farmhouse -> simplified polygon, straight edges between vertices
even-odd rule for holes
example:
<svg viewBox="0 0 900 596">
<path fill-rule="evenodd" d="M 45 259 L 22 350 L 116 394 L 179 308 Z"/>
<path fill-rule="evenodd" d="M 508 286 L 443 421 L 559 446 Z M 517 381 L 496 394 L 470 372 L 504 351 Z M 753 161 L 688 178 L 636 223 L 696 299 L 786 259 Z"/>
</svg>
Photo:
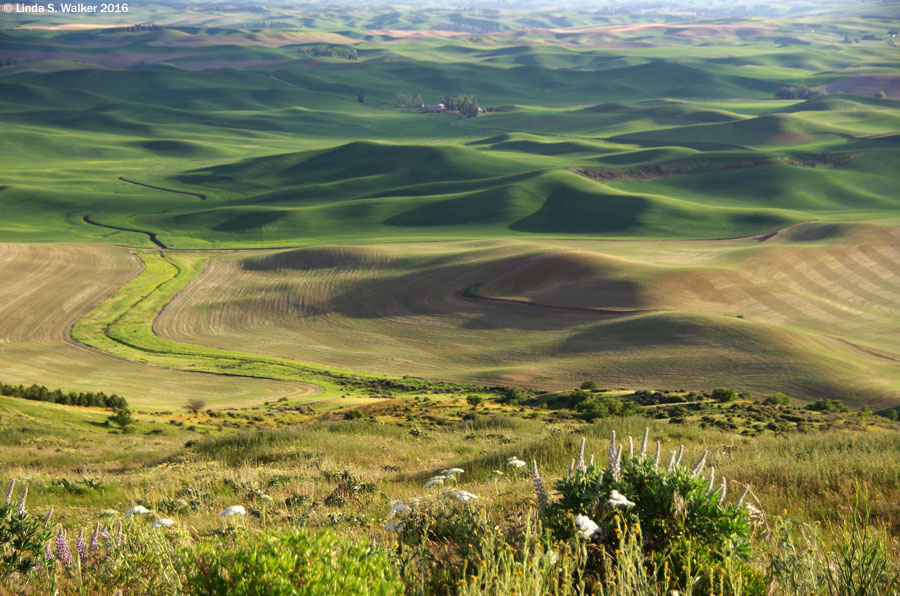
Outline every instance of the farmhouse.
<svg viewBox="0 0 900 596">
<path fill-rule="evenodd" d="M 420 111 L 423 113 L 443 113 L 446 111 L 446 107 L 444 103 L 440 103 L 433 106 L 423 106 Z"/>
</svg>

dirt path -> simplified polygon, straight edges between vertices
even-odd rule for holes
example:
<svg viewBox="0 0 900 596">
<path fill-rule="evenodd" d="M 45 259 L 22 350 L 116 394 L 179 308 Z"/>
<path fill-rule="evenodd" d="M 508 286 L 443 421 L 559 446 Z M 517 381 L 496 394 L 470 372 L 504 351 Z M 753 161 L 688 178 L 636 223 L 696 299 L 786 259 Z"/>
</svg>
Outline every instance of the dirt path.
<svg viewBox="0 0 900 596">
<path fill-rule="evenodd" d="M 130 180 L 120 176 L 118 179 L 125 182 L 144 187 L 167 192 L 188 195 L 198 197 L 201 201 L 206 200 L 207 196 L 201 193 L 195 193 L 187 191 L 183 191 L 141 183 L 136 181 Z"/>
</svg>

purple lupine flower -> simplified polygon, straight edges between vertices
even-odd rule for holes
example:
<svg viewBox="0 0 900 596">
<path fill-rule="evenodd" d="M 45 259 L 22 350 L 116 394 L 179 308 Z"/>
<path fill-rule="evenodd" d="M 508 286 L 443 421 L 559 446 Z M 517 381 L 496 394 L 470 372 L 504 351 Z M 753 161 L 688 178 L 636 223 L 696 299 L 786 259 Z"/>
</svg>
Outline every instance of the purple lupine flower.
<svg viewBox="0 0 900 596">
<path fill-rule="evenodd" d="M 85 561 L 87 558 L 87 546 L 84 539 L 83 534 L 83 528 L 81 528 L 78 536 L 75 542 L 76 549 L 79 555 L 81 561 Z"/>
<path fill-rule="evenodd" d="M 51 549 L 49 540 L 45 545 L 44 550 L 44 554 L 45 558 L 48 563 L 52 562 L 55 558 Z"/>
<path fill-rule="evenodd" d="M 125 536 L 123 530 L 123 525 L 121 521 L 119 523 L 117 532 L 115 540 L 115 544 L 118 548 L 123 544 L 125 540 Z"/>
<path fill-rule="evenodd" d="M 577 459 L 576 468 L 579 473 L 585 473 L 587 469 L 585 461 L 585 452 L 586 438 L 582 436 L 581 440 Z"/>
<path fill-rule="evenodd" d="M 57 534 L 56 541 L 56 555 L 60 562 L 65 566 L 71 565 L 72 561 L 72 557 L 66 539 L 65 531 L 60 527 Z"/>
<path fill-rule="evenodd" d="M 45 526 L 49 525 L 54 510 L 53 506 L 51 506 L 46 515 L 44 520 L 44 524 Z"/>
<path fill-rule="evenodd" d="M 111 538 L 107 527 L 104 525 L 102 529 L 99 534 L 100 537 L 103 538 L 104 542 L 109 546 Z"/>
<path fill-rule="evenodd" d="M 18 514 L 23 517 L 26 513 L 25 504 L 28 492 L 28 488 L 25 484 L 18 506 Z"/>
<path fill-rule="evenodd" d="M 547 506 L 547 496 L 546 491 L 538 470 L 536 460 L 533 460 L 533 483 L 537 502 L 540 510 Z"/>
<path fill-rule="evenodd" d="M 11 500 L 15 484 L 15 479 L 12 479 L 9 484 L 5 500 L 5 506 L 8 506 L 11 502 Z"/>
<path fill-rule="evenodd" d="M 99 551 L 99 543 L 100 527 L 99 522 L 95 524 L 95 528 L 90 540 L 88 548 L 90 552 L 95 552 Z"/>
<path fill-rule="evenodd" d="M 38 574 L 43 574 L 45 573 L 45 569 L 41 561 L 39 560 L 38 560 L 35 565 L 35 570 L 36 570 Z"/>
</svg>

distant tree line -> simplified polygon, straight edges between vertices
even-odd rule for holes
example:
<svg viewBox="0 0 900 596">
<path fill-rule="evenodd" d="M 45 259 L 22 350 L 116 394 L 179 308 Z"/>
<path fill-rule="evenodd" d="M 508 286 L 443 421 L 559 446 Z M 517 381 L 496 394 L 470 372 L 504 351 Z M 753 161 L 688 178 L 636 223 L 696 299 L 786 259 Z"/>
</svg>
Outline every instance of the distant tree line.
<svg viewBox="0 0 900 596">
<path fill-rule="evenodd" d="M 67 405 L 91 407 L 103 407 L 117 409 L 127 408 L 127 400 L 115 394 L 109 395 L 102 392 L 64 392 L 58 389 L 52 390 L 44 386 L 35 384 L 28 387 L 21 385 L 12 385 L 0 382 L 0 395 L 15 397 L 35 401 L 41 401 Z"/>
<path fill-rule="evenodd" d="M 105 32 L 129 32 L 134 33 L 134 32 L 157 31 L 161 31 L 164 27 L 153 24 L 137 24 L 132 26 L 110 28 L 105 30 Z"/>
<path fill-rule="evenodd" d="M 476 99 L 473 95 L 463 95 L 461 96 L 445 96 L 443 102 L 446 108 L 451 111 L 457 111 L 462 115 L 468 117 L 476 117 L 478 114 L 478 107 Z"/>
<path fill-rule="evenodd" d="M 819 90 L 815 90 L 808 87 L 798 87 L 791 85 L 779 88 L 775 92 L 775 97 L 781 99 L 801 99 L 805 100 L 814 99 L 825 96 L 825 92 Z"/>
<path fill-rule="evenodd" d="M 316 44 L 312 45 L 299 46 L 298 51 L 303 54 L 311 55 L 317 57 L 333 57 L 351 60 L 357 60 L 358 54 L 355 48 L 343 45 L 325 44 Z"/>
</svg>

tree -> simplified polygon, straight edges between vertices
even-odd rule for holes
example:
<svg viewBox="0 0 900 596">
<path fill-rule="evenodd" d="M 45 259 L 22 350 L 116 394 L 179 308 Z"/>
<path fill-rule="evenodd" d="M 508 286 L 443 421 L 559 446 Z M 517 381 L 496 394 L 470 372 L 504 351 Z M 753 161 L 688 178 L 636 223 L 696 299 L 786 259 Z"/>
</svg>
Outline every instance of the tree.
<svg viewBox="0 0 900 596">
<path fill-rule="evenodd" d="M 587 380 L 581 384 L 580 389 L 587 390 L 594 390 L 598 389 L 598 385 L 596 381 L 591 380 Z"/>
<path fill-rule="evenodd" d="M 198 398 L 191 398 L 184 406 L 193 413 L 196 414 L 202 411 L 206 408 L 206 403 L 204 399 Z"/>
<path fill-rule="evenodd" d="M 364 91 L 363 89 L 359 89 L 358 94 L 358 98 L 357 98 L 359 103 L 364 103 Z"/>
<path fill-rule="evenodd" d="M 116 412 L 108 417 L 108 422 L 120 427 L 123 432 L 128 432 L 129 427 L 134 421 L 131 412 L 128 408 L 121 408 L 114 411 Z"/>
<path fill-rule="evenodd" d="M 713 390 L 712 394 L 712 398 L 717 401 L 722 402 L 726 402 L 735 400 L 738 396 L 735 390 L 726 388 L 719 387 Z"/>
<path fill-rule="evenodd" d="M 475 409 L 482 403 L 483 399 L 482 397 L 475 395 L 469 395 L 466 399 L 467 403 L 474 409 Z"/>
</svg>

